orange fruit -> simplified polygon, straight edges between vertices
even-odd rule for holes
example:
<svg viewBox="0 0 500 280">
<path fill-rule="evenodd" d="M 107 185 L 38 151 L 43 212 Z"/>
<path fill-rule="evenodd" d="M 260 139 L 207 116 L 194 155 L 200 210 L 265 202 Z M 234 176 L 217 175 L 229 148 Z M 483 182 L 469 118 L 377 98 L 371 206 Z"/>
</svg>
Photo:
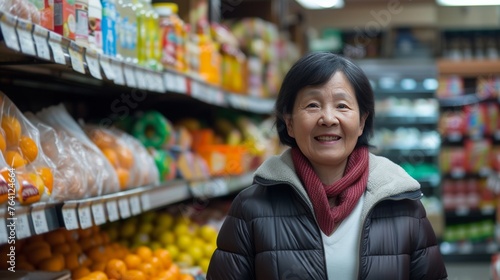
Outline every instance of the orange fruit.
<svg viewBox="0 0 500 280">
<path fill-rule="evenodd" d="M 152 264 L 156 271 L 161 271 L 165 269 L 165 268 L 162 261 L 157 257 L 153 256 L 150 262 L 150 264 Z"/>
<path fill-rule="evenodd" d="M 117 167 L 119 166 L 119 159 L 117 153 L 111 148 L 104 148 L 101 150 L 103 154 L 108 160 L 112 166 L 116 168 Z"/>
<path fill-rule="evenodd" d="M 145 274 L 141 271 L 137 270 L 129 270 L 123 275 L 122 280 L 144 280 L 149 279 L 151 278 L 146 278 Z"/>
<path fill-rule="evenodd" d="M 27 162 L 20 153 L 14 150 L 7 150 L 4 155 L 6 163 L 10 166 L 14 168 L 18 168 L 23 166 L 27 164 Z"/>
<path fill-rule="evenodd" d="M 142 260 L 138 255 L 134 254 L 127 254 L 124 259 L 124 261 L 126 264 L 128 269 L 130 270 L 137 269 L 142 262 Z"/>
<path fill-rule="evenodd" d="M 20 121 L 16 118 L 11 116 L 3 115 L 1 122 L 1 126 L 5 133 L 6 143 L 7 141 L 7 146 L 13 146 L 17 145 L 21 136 L 21 130 L 22 132 Z"/>
<path fill-rule="evenodd" d="M 177 279 L 182 280 L 193 280 L 195 279 L 192 275 L 188 274 L 181 274 L 179 278 Z"/>
<path fill-rule="evenodd" d="M 51 194 L 52 192 L 54 179 L 52 171 L 49 167 L 42 167 L 37 169 L 37 173 L 42 179 L 47 189 L 48 194 Z"/>
<path fill-rule="evenodd" d="M 69 242 L 68 244 L 70 247 L 70 252 L 74 253 L 78 255 L 82 253 L 82 250 L 79 244 L 74 241 Z"/>
<path fill-rule="evenodd" d="M 44 236 L 44 240 L 49 244 L 53 246 L 53 245 L 64 244 L 66 243 L 66 237 L 65 230 L 57 230 L 46 233 Z"/>
<path fill-rule="evenodd" d="M 101 262 L 105 261 L 106 256 L 105 252 L 105 248 L 101 246 L 96 246 L 89 248 L 86 252 L 87 257 L 91 259 L 93 262 L 98 261 L 96 262 Z"/>
<path fill-rule="evenodd" d="M 136 254 L 141 258 L 143 262 L 150 262 L 153 256 L 153 252 L 149 247 L 145 246 L 139 246 L 135 251 Z"/>
<path fill-rule="evenodd" d="M 118 177 L 120 188 L 124 189 L 125 188 L 128 186 L 129 178 L 129 171 L 123 168 L 118 168 L 114 171 L 116 171 Z"/>
<path fill-rule="evenodd" d="M 89 269 L 87 267 L 81 266 L 72 270 L 71 271 L 71 279 L 79 279 L 84 277 L 90 274 L 91 273 Z"/>
<path fill-rule="evenodd" d="M 35 269 L 35 267 L 31 264 L 25 261 L 21 261 L 17 260 L 16 263 L 15 268 L 18 270 L 34 271 Z"/>
<path fill-rule="evenodd" d="M 41 247 L 36 248 L 36 249 L 28 251 L 27 252 L 28 261 L 32 264 L 36 265 L 40 262 L 51 257 L 52 255 L 51 251 L 52 250 Z"/>
<path fill-rule="evenodd" d="M 106 262 L 104 262 L 96 261 L 91 264 L 90 267 L 89 267 L 92 272 L 102 272 L 104 273 L 106 266 Z"/>
<path fill-rule="evenodd" d="M 65 268 L 71 270 L 78 268 L 80 265 L 78 254 L 74 252 L 69 252 L 64 255 L 65 259 Z"/>
<path fill-rule="evenodd" d="M 3 134 L 1 132 L 0 135 L 0 150 L 3 154 L 6 150 L 7 144 L 6 145 L 6 140 Z"/>
<path fill-rule="evenodd" d="M 107 280 L 109 279 L 107 275 L 104 272 L 100 271 L 95 271 L 85 276 L 87 277 L 96 280 Z"/>
<path fill-rule="evenodd" d="M 19 148 L 22 155 L 27 161 L 28 162 L 32 162 L 37 158 L 38 152 L 38 147 L 35 141 L 32 138 L 22 135 L 18 143 Z"/>
<path fill-rule="evenodd" d="M 105 272 L 109 278 L 121 279 L 123 275 L 127 270 L 127 268 L 125 262 L 119 259 L 111 259 L 111 260 L 107 262 L 104 273 Z"/>
<path fill-rule="evenodd" d="M 90 137 L 94 144 L 101 149 L 109 148 L 114 146 L 116 145 L 116 141 L 113 136 L 102 130 L 96 129 L 90 132 Z"/>
<path fill-rule="evenodd" d="M 138 268 L 138 270 L 142 271 L 146 277 L 148 279 L 156 275 L 158 272 L 154 266 L 150 263 L 141 263 Z"/>
<path fill-rule="evenodd" d="M 58 253 L 59 254 L 63 254 L 63 255 L 67 253 L 71 252 L 71 247 L 66 243 L 62 244 L 58 244 L 53 246 L 52 249 L 52 253 L 54 254 Z"/>
<path fill-rule="evenodd" d="M 154 251 L 154 256 L 158 258 L 161 262 L 162 263 L 164 268 L 167 269 L 171 266 L 172 262 L 172 257 L 169 251 L 165 249 L 160 248 Z"/>
<path fill-rule="evenodd" d="M 50 271 L 54 272 L 61 271 L 65 268 L 65 259 L 63 255 L 61 254 L 54 254 L 52 256 L 41 261 L 36 265 L 38 269 L 42 270 L 43 271 Z"/>
<path fill-rule="evenodd" d="M 134 158 L 132 152 L 127 147 L 123 146 L 119 146 L 115 151 L 116 151 L 118 157 L 119 163 L 122 168 L 129 169 L 133 166 L 134 162 Z"/>
</svg>

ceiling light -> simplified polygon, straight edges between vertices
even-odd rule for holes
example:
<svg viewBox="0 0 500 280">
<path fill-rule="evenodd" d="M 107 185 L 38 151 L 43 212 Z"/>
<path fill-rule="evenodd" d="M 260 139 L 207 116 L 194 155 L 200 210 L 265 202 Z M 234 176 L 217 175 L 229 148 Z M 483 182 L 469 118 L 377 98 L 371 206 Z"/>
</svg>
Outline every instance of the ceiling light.
<svg viewBox="0 0 500 280">
<path fill-rule="evenodd" d="M 446 6 L 487 6 L 500 5 L 500 0 L 437 0 L 437 4 L 439 5 Z"/>
<path fill-rule="evenodd" d="M 323 9 L 338 8 L 342 8 L 344 5 L 344 1 L 342 0 L 295 0 L 306 9 Z"/>
</svg>

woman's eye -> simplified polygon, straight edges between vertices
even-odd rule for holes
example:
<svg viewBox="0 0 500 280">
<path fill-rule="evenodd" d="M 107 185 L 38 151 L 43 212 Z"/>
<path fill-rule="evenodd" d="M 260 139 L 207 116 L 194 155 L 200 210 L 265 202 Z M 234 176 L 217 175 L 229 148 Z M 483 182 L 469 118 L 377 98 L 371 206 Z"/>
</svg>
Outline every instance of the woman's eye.
<svg viewBox="0 0 500 280">
<path fill-rule="evenodd" d="M 349 107 L 345 104 L 340 104 L 339 103 L 338 108 L 345 109 L 343 108 L 347 108 Z"/>
<path fill-rule="evenodd" d="M 310 108 L 315 108 L 319 107 L 317 103 L 310 103 L 305 107 Z"/>
</svg>

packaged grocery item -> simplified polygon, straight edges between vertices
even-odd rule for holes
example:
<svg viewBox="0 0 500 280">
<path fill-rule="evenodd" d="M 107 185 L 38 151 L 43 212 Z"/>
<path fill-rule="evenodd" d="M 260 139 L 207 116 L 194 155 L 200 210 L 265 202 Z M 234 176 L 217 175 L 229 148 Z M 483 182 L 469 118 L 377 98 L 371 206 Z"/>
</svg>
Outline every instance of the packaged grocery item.
<svg viewBox="0 0 500 280">
<path fill-rule="evenodd" d="M 89 34 L 88 35 L 89 47 L 95 50 L 100 53 L 102 53 L 102 45 L 103 41 L 102 36 L 102 6 L 100 0 L 89 0 L 88 13 L 88 30 Z"/>
<path fill-rule="evenodd" d="M 137 63 L 137 26 L 136 9 L 131 0 L 119 0 L 116 7 L 117 9 L 117 20 L 116 24 L 117 34 L 117 54 L 121 57 L 127 62 L 132 63 Z"/>
<path fill-rule="evenodd" d="M 117 46 L 116 25 L 117 17 L 116 4 L 115 0 L 101 0 L 102 8 L 102 20 L 101 24 L 103 44 L 102 45 L 103 53 L 110 56 L 115 57 L 117 53 Z"/>
<path fill-rule="evenodd" d="M 29 0 L 36 8 L 39 14 L 39 22 L 38 24 L 45 28 L 49 30 L 54 30 L 54 1 L 50 0 Z M 32 20 L 35 24 L 36 22 L 36 15 L 34 18 L 32 15 Z"/>
<path fill-rule="evenodd" d="M 88 14 L 89 4 L 88 0 L 75 0 L 75 16 L 76 20 L 75 33 L 75 42 L 84 47 L 88 47 L 89 39 L 88 41 L 89 33 L 89 29 Z"/>
<path fill-rule="evenodd" d="M 75 38 L 76 25 L 75 10 L 75 0 L 54 0 L 54 11 L 55 9 L 54 18 L 54 31 L 69 39 L 74 40 Z"/>
</svg>

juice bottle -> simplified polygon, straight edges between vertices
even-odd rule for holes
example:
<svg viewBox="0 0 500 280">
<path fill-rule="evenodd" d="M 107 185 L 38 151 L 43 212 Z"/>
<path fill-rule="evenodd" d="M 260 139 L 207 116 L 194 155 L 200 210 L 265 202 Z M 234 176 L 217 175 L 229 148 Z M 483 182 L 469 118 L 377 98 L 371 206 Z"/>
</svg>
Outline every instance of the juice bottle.
<svg viewBox="0 0 500 280">
<path fill-rule="evenodd" d="M 115 28 L 116 20 L 116 8 L 114 0 L 101 0 L 102 8 L 102 22 L 103 44 L 103 53 L 110 56 L 115 57 L 117 53 L 116 52 L 116 26 Z"/>
<path fill-rule="evenodd" d="M 137 33 L 137 37 L 136 41 L 137 43 L 136 47 L 137 55 L 137 63 L 140 65 L 145 66 L 147 61 L 146 53 L 147 37 L 146 14 L 146 10 L 143 4 L 143 0 L 133 0 L 133 3 L 136 14 Z"/>
<path fill-rule="evenodd" d="M 161 68 L 160 60 L 161 54 L 159 35 L 159 17 L 158 15 L 152 6 L 151 0 L 144 0 L 144 5 L 146 12 L 146 27 L 147 31 L 146 36 L 146 54 L 147 66 L 153 69 L 160 70 Z"/>
<path fill-rule="evenodd" d="M 136 46 L 137 36 L 137 21 L 136 16 L 135 5 L 129 0 L 118 0 L 117 5 L 117 21 L 116 25 L 117 35 L 117 55 L 123 58 L 126 62 L 135 63 L 137 62 L 137 50 Z"/>
<path fill-rule="evenodd" d="M 102 53 L 102 31 L 101 27 L 102 19 L 102 6 L 100 0 L 89 0 L 88 9 L 88 37 L 89 47 L 95 50 L 100 53 Z"/>
<path fill-rule="evenodd" d="M 173 23 L 172 18 L 173 13 L 176 13 L 178 8 L 176 4 L 172 3 L 154 3 L 153 6 L 159 16 L 159 27 L 160 49 L 161 50 L 160 57 L 160 61 L 163 66 L 167 68 L 174 69 L 176 68 L 176 31 Z"/>
</svg>

